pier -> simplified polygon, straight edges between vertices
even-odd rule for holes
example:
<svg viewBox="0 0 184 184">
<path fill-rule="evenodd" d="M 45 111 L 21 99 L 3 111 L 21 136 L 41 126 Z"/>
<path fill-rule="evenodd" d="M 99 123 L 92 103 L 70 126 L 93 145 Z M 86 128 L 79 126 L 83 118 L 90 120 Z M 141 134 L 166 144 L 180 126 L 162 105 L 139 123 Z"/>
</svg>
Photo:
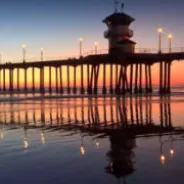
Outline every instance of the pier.
<svg viewBox="0 0 184 184">
<path fill-rule="evenodd" d="M 47 88 L 49 94 L 56 90 L 56 93 L 64 94 L 69 94 L 72 92 L 75 94 L 82 94 L 86 93 L 91 94 L 95 94 L 99 93 L 98 88 L 102 87 L 101 94 L 134 94 L 141 93 L 139 94 L 152 93 L 153 89 L 152 82 L 152 67 L 155 63 L 159 63 L 160 69 L 159 82 L 160 80 L 159 91 L 161 93 L 170 93 L 171 85 L 171 68 L 172 62 L 184 59 L 184 53 L 180 52 L 168 54 L 168 53 L 159 54 L 145 53 L 124 54 L 116 56 L 111 54 L 91 55 L 75 59 L 44 61 L 40 61 L 21 63 L 8 63 L 0 65 L 0 75 L 2 76 L 0 79 L 0 92 L 12 93 L 17 92 L 34 93 L 36 92 L 35 81 L 35 69 L 39 69 L 40 75 L 40 93 L 45 93 Z M 63 86 L 63 67 L 67 67 L 66 74 L 67 72 L 67 86 Z M 44 73 L 45 69 L 49 69 L 49 83 L 46 87 Z M 24 83 L 21 89 L 20 87 L 20 73 L 21 69 L 24 73 Z M 79 68 L 80 72 L 80 86 L 76 85 L 77 76 L 75 70 Z M 32 85 L 28 90 L 28 69 L 32 69 L 29 72 L 29 78 L 31 75 Z M 99 83 L 99 71 L 102 71 L 103 75 L 102 82 L 102 86 Z M 54 79 L 51 73 L 51 68 L 54 68 L 56 74 Z M 9 74 L 9 82 L 6 81 L 6 73 Z M 73 79 L 69 76 L 73 71 Z M 110 71 L 110 74 L 106 72 L 108 67 Z M 145 80 L 144 85 L 142 81 L 143 77 Z M 17 83 L 14 82 L 15 76 Z M 86 85 L 83 83 L 87 80 Z M 14 72 L 16 72 L 16 77 Z M 55 80 L 55 84 L 53 84 Z M 63 89 L 67 88 L 67 90 Z"/>
</svg>

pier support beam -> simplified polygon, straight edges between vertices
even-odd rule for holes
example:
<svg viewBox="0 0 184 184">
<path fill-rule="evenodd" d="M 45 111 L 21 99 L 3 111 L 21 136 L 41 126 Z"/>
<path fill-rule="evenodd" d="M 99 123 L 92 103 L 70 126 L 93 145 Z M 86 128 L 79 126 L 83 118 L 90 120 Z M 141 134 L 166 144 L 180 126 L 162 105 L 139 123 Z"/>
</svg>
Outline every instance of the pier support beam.
<svg viewBox="0 0 184 184">
<path fill-rule="evenodd" d="M 110 64 L 110 94 L 113 94 L 113 64 Z"/>
<path fill-rule="evenodd" d="M 52 91 L 52 70 L 51 72 L 52 68 L 53 67 L 49 66 L 49 92 L 51 95 Z"/>
<path fill-rule="evenodd" d="M 171 91 L 171 62 L 168 62 L 168 83 L 167 92 L 170 93 Z"/>
<path fill-rule="evenodd" d="M 164 62 L 160 62 L 160 91 L 159 89 L 160 94 L 166 93 L 170 93 L 170 80 L 171 66 L 170 68 L 171 62 L 166 61 Z"/>
<path fill-rule="evenodd" d="M 17 68 L 17 90 L 19 93 L 20 89 L 20 70 L 21 69 Z"/>
<path fill-rule="evenodd" d="M 60 93 L 63 94 L 64 93 L 63 86 L 63 78 L 62 71 L 62 67 L 61 65 L 59 69 L 60 71 Z"/>
<path fill-rule="evenodd" d="M 149 65 L 145 64 L 145 92 L 148 93 L 149 92 L 148 87 L 149 89 L 148 84 L 148 78 L 149 80 L 148 71 L 148 66 Z"/>
<path fill-rule="evenodd" d="M 74 80 L 73 84 L 74 83 L 73 89 L 73 93 L 76 94 L 77 90 L 76 85 L 76 66 L 74 66 L 74 74 L 73 78 L 74 76 L 73 82 Z"/>
<path fill-rule="evenodd" d="M 33 66 L 32 71 L 32 90 L 34 94 L 35 91 L 35 68 Z"/>
<path fill-rule="evenodd" d="M 131 64 L 130 67 L 130 94 L 132 94 L 133 88 L 133 64 Z"/>
<path fill-rule="evenodd" d="M 119 77 L 118 75 L 117 89 L 117 94 L 120 94 L 121 92 L 124 93 L 124 69 L 123 64 L 120 68 Z"/>
<path fill-rule="evenodd" d="M 159 93 L 163 93 L 163 62 L 160 62 L 160 82 Z"/>
<path fill-rule="evenodd" d="M 83 63 L 81 66 L 81 89 L 80 90 L 81 94 L 84 94 L 85 93 L 84 84 L 84 74 Z"/>
<path fill-rule="evenodd" d="M 5 77 L 6 73 L 5 74 L 6 70 L 4 68 L 3 71 L 3 91 L 6 91 L 6 81 Z"/>
<path fill-rule="evenodd" d="M 69 95 L 71 90 L 70 85 L 70 67 L 71 66 L 67 65 L 67 92 Z"/>
<path fill-rule="evenodd" d="M 58 82 L 58 69 L 59 68 L 55 67 L 55 75 L 56 89 L 56 93 L 60 92 L 59 91 Z"/>
<path fill-rule="evenodd" d="M 24 68 L 24 91 L 27 92 L 27 68 Z"/>
<path fill-rule="evenodd" d="M 94 78 L 95 79 L 92 79 L 94 83 L 94 94 L 97 94 L 98 92 L 98 82 L 99 70 L 100 66 L 98 65 L 94 65 L 93 68 L 94 66 L 94 71 L 93 69 L 94 75 L 93 74 Z"/>
<path fill-rule="evenodd" d="M 142 64 L 139 65 L 140 68 L 138 69 L 140 69 L 139 74 L 139 93 L 140 93 L 144 92 L 142 90 Z"/>
<path fill-rule="evenodd" d="M 40 69 L 40 91 L 43 95 L 45 93 L 44 82 L 44 67 L 43 67 L 41 68 Z"/>
<path fill-rule="evenodd" d="M 13 90 L 13 69 L 10 69 L 9 72 L 9 90 L 12 94 Z"/>
<path fill-rule="evenodd" d="M 125 74 L 126 70 L 126 67 L 124 66 L 122 66 L 122 71 L 120 72 L 122 72 L 121 77 L 120 81 L 121 79 L 120 85 L 122 82 L 122 94 L 125 94 L 126 92 L 126 72 Z"/>
<path fill-rule="evenodd" d="M 135 84 L 134 93 L 137 94 L 138 92 L 138 64 L 136 64 L 135 71 Z"/>
<path fill-rule="evenodd" d="M 164 62 L 164 89 L 163 89 L 165 94 L 166 92 L 167 94 L 167 88 L 169 87 L 167 87 L 168 73 L 168 66 L 167 68 L 168 63 L 166 62 Z"/>
<path fill-rule="evenodd" d="M 125 93 L 129 93 L 130 91 L 128 80 L 127 73 L 127 64 L 124 68 L 124 73 L 125 87 Z"/>
<path fill-rule="evenodd" d="M 148 90 L 151 94 L 153 91 L 152 82 L 152 78 L 151 65 L 148 65 L 148 71 L 149 75 L 148 73 L 149 77 L 149 81 L 148 79 L 149 83 L 149 86 L 148 84 L 149 88 Z"/>
<path fill-rule="evenodd" d="M 116 63 L 115 72 L 115 80 L 116 82 L 115 93 L 118 94 L 120 93 L 120 89 L 118 75 L 119 77 L 118 66 Z M 121 74 L 121 71 L 120 72 Z"/>
<path fill-rule="evenodd" d="M 103 64 L 103 86 L 102 93 L 105 94 L 106 94 L 107 90 L 106 89 L 106 64 Z"/>
<path fill-rule="evenodd" d="M 90 66 L 88 63 L 87 68 L 87 92 L 88 94 L 92 94 L 92 86 L 90 78 L 92 75 L 92 71 L 93 73 L 92 68 L 90 71 Z"/>
</svg>

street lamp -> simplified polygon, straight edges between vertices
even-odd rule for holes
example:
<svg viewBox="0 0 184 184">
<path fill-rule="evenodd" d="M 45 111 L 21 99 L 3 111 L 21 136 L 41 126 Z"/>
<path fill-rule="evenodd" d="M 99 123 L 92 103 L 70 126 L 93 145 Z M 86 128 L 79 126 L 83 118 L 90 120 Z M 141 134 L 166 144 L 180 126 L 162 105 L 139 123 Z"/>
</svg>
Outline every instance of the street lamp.
<svg viewBox="0 0 184 184">
<path fill-rule="evenodd" d="M 22 49 L 23 53 L 23 61 L 25 64 L 26 60 L 26 51 L 27 45 L 23 44 L 22 47 L 23 51 Z"/>
<path fill-rule="evenodd" d="M 98 51 L 98 47 L 99 43 L 98 42 L 94 42 L 95 49 L 95 53 L 96 55 Z"/>
<path fill-rule="evenodd" d="M 41 61 L 43 61 L 43 53 L 44 49 L 42 48 L 40 49 L 41 53 Z"/>
<path fill-rule="evenodd" d="M 169 46 L 169 53 L 173 52 L 172 51 L 172 38 L 173 38 L 172 34 L 168 34 Z"/>
<path fill-rule="evenodd" d="M 170 154 L 172 157 L 175 153 L 174 149 L 170 149 Z"/>
<path fill-rule="evenodd" d="M 2 57 L 3 53 L 1 51 L 0 53 L 0 64 L 2 64 Z"/>
<path fill-rule="evenodd" d="M 82 44 L 84 39 L 81 37 L 79 39 L 79 56 L 82 57 Z"/>
<path fill-rule="evenodd" d="M 159 48 L 159 53 L 161 53 L 162 41 L 162 36 L 163 30 L 164 29 L 160 28 L 158 30 L 158 34 Z"/>
</svg>

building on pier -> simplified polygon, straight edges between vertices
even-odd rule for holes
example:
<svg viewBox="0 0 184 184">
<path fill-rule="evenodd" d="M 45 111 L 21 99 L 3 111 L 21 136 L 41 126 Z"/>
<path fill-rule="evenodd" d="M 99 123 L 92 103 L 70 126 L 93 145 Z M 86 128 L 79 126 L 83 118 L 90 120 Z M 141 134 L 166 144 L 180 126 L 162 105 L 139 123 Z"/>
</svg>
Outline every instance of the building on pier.
<svg viewBox="0 0 184 184">
<path fill-rule="evenodd" d="M 109 41 L 109 53 L 117 52 L 128 53 L 134 53 L 136 43 L 130 39 L 133 37 L 133 30 L 129 28 L 130 24 L 135 20 L 134 18 L 122 12 L 115 11 L 114 13 L 106 17 L 103 21 L 107 26 L 108 28 L 108 30 L 104 32 L 104 37 L 108 39 Z"/>
</svg>

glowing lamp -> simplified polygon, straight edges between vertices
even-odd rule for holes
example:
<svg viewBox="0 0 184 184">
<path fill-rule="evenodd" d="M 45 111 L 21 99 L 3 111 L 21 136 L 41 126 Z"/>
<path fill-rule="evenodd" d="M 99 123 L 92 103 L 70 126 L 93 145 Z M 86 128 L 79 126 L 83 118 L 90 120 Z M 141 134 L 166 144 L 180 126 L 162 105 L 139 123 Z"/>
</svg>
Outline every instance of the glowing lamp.
<svg viewBox="0 0 184 184">
<path fill-rule="evenodd" d="M 84 40 L 83 37 L 80 37 L 79 40 L 81 42 Z"/>
<path fill-rule="evenodd" d="M 159 28 L 158 31 L 158 33 L 163 33 L 163 29 L 161 28 Z"/>
<path fill-rule="evenodd" d="M 24 49 L 28 46 L 24 44 L 22 46 L 23 50 Z"/>
<path fill-rule="evenodd" d="M 174 155 L 175 151 L 174 153 L 174 149 L 170 149 L 170 154 L 173 155 Z"/>
<path fill-rule="evenodd" d="M 168 39 L 172 39 L 173 38 L 172 34 L 168 34 Z"/>
<path fill-rule="evenodd" d="M 98 42 L 94 42 L 94 45 L 97 46 L 100 44 Z"/>
</svg>

